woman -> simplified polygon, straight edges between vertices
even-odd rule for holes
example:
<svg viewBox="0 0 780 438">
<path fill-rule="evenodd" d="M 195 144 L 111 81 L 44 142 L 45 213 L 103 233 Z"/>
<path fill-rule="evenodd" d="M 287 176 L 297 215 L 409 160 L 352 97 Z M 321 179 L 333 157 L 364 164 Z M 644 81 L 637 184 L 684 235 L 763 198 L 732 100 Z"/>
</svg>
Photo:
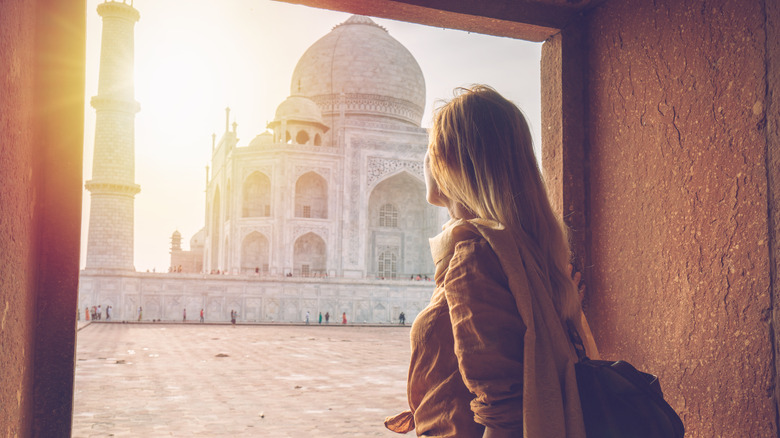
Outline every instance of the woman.
<svg viewBox="0 0 780 438">
<path fill-rule="evenodd" d="M 576 287 L 569 275 L 569 249 L 565 232 L 552 210 L 534 156 L 529 128 L 519 109 L 488 86 L 461 89 L 454 99 L 436 111 L 425 166 L 428 203 L 448 208 L 451 219 L 430 243 L 436 267 L 436 288 L 430 303 L 414 321 L 411 332 L 412 352 L 407 391 L 411 410 L 385 420 L 386 427 L 401 434 L 415 429 L 418 436 L 445 437 L 515 437 L 548 438 L 585 436 L 574 371 L 577 357 L 563 324 L 571 320 L 586 342 L 591 357 L 598 355 L 580 309 Z"/>
</svg>

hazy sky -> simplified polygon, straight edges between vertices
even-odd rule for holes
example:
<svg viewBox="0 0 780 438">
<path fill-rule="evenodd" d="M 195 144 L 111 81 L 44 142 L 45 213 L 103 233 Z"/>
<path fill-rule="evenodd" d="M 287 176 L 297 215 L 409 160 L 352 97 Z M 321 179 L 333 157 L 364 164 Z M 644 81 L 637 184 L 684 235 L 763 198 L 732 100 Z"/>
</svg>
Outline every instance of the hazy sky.
<svg viewBox="0 0 780 438">
<path fill-rule="evenodd" d="M 142 107 L 136 118 L 136 182 L 142 189 L 135 199 L 135 266 L 137 270 L 167 271 L 169 264 L 169 239 L 174 230 L 182 232 L 184 249 L 189 249 L 189 240 L 205 223 L 205 166 L 209 164 L 212 132 L 219 138 L 224 131 L 225 107 L 231 107 L 231 120 L 238 123 L 239 146 L 246 146 L 273 118 L 276 107 L 289 95 L 291 76 L 297 62 L 307 48 L 351 15 L 263 0 L 234 0 L 223 2 L 208 0 L 135 0 L 134 5 L 142 17 L 135 27 L 135 97 Z M 451 98 L 453 88 L 474 83 L 489 84 L 517 104 L 529 118 L 537 150 L 540 143 L 540 58 L 541 44 L 373 18 L 415 56 L 425 76 L 427 95 L 423 126 L 430 126 L 431 108 L 436 100 Z M 97 93 L 98 71 L 102 22 L 95 9 L 104 0 L 87 0 L 87 47 L 84 180 L 91 179 L 95 113 L 88 100 Z M 81 267 L 84 267 L 89 209 L 89 192 L 84 190 Z"/>
</svg>

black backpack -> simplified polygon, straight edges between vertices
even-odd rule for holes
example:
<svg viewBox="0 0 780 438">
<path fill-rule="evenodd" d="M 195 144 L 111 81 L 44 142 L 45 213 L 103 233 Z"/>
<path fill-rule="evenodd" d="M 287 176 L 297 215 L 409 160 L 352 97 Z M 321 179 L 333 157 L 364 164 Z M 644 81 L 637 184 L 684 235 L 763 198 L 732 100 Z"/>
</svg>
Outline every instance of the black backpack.
<svg viewBox="0 0 780 438">
<path fill-rule="evenodd" d="M 571 321 L 568 322 L 569 336 L 576 349 L 579 360 L 575 365 L 576 376 L 587 438 L 683 438 L 685 430 L 681 419 L 664 398 L 657 376 L 639 371 L 627 362 L 619 361 L 591 360 L 586 356 L 583 344 Z"/>
</svg>

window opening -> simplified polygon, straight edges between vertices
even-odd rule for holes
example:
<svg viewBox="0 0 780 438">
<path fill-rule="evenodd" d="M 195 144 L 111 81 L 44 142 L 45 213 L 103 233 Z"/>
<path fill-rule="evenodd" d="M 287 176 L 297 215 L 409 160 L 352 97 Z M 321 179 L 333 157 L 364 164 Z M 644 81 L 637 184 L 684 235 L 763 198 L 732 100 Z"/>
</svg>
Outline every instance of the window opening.
<svg viewBox="0 0 780 438">
<path fill-rule="evenodd" d="M 398 209 L 392 204 L 388 204 L 383 205 L 380 209 L 379 224 L 380 227 L 398 227 Z"/>
<path fill-rule="evenodd" d="M 397 275 L 397 257 L 393 252 L 389 251 L 385 251 L 380 254 L 378 262 L 378 277 L 383 278 L 395 279 Z"/>
<path fill-rule="evenodd" d="M 242 238 L 232 233 L 229 241 L 225 235 L 226 234 L 235 232 L 231 230 L 233 224 L 229 227 L 223 226 L 217 229 L 217 224 L 224 225 L 224 217 L 234 213 L 237 217 L 241 212 L 244 217 L 248 215 L 242 211 L 243 205 L 238 204 L 243 201 L 241 195 L 232 191 L 240 191 L 242 184 L 240 179 L 246 176 L 239 173 L 232 173 L 233 177 L 234 187 L 229 187 L 225 190 L 225 184 L 228 179 L 223 179 L 220 186 L 223 190 L 222 195 L 224 204 L 220 204 L 218 199 L 213 204 L 214 210 L 207 212 L 204 224 L 204 207 L 202 201 L 197 200 L 198 204 L 195 214 L 189 214 L 190 217 L 200 216 L 201 218 L 197 226 L 214 227 L 217 231 L 212 234 L 215 240 L 207 233 L 199 234 L 201 239 L 200 246 L 205 248 L 207 255 L 203 258 L 207 265 L 203 268 L 208 271 L 208 265 L 210 260 L 214 264 L 214 268 L 222 269 L 223 274 L 225 269 L 224 265 L 217 266 L 217 261 L 221 259 L 225 263 L 231 263 L 230 260 L 240 260 L 241 252 L 236 250 L 235 246 L 240 245 Z M 331 212 L 334 221 L 343 219 L 339 209 L 343 207 L 344 210 L 351 209 L 365 209 L 366 205 L 359 205 L 361 202 L 354 197 L 347 198 L 355 205 L 343 206 L 339 204 L 342 194 L 338 194 L 335 187 L 330 192 L 328 189 L 328 181 L 340 184 L 338 172 L 346 172 L 350 171 L 348 166 L 343 166 L 339 168 L 330 168 L 330 174 L 322 173 L 320 174 L 328 178 L 323 178 L 322 190 L 316 193 L 314 190 L 306 191 L 301 190 L 301 195 L 308 210 L 304 217 L 328 218 L 328 194 L 331 193 L 334 199 L 330 200 L 334 207 Z M 377 213 L 377 203 L 379 207 L 387 205 L 391 200 L 393 209 L 388 212 L 386 207 L 384 212 L 379 213 L 379 222 L 381 227 L 390 228 L 394 228 L 398 227 L 398 222 L 399 210 L 393 205 L 398 205 L 403 206 L 403 210 L 404 218 L 401 219 L 402 225 L 407 226 L 411 225 L 414 217 L 410 211 L 416 209 L 416 204 L 413 209 L 408 203 L 399 200 L 393 193 L 403 192 L 397 189 L 400 187 L 389 187 L 388 190 L 375 198 L 371 210 L 365 214 L 361 213 L 360 219 L 370 218 L 370 221 L 366 221 L 365 226 L 370 227 L 376 223 Z M 332 271 L 324 271 L 329 259 L 325 255 L 325 243 L 311 239 L 305 244 L 301 245 L 303 249 L 297 250 L 295 255 L 306 260 L 299 266 L 309 274 L 314 273 L 317 275 L 323 272 L 331 272 L 337 275 L 342 275 L 339 265 L 331 265 Z M 391 252 L 387 254 L 381 254 L 377 261 L 382 275 L 387 278 L 396 278 L 398 275 L 399 256 Z M 328 152 L 330 153 L 332 148 L 334 153 L 339 151 L 349 139 L 340 131 L 330 130 L 324 137 L 329 145 Z M 142 105 L 144 118 L 147 120 L 155 118 L 155 113 L 149 110 L 154 107 L 155 102 L 148 95 L 142 95 L 139 90 L 143 87 L 138 86 L 136 92 L 136 98 Z M 387 161 L 385 162 L 379 160 L 377 165 L 381 173 L 377 174 L 377 178 L 386 178 L 390 175 L 397 174 L 406 164 L 401 161 L 400 167 L 392 167 L 400 164 Z M 148 214 L 143 207 L 144 198 L 151 199 L 147 197 L 155 193 L 153 189 L 155 186 L 150 183 L 144 187 L 142 182 L 144 196 L 136 199 L 136 208 L 137 222 L 142 222 L 141 216 Z M 253 128 L 246 128 L 246 122 L 244 122 L 244 131 L 238 130 L 239 135 L 235 135 L 235 139 L 239 137 L 243 139 L 236 146 L 233 152 L 240 151 L 240 148 L 248 145 L 253 136 L 259 132 Z M 371 252 L 361 253 L 356 263 L 369 267 L 364 271 L 356 275 L 371 275 L 371 263 L 369 254 L 376 254 L 371 247 Z M 137 262 L 136 269 L 140 271 L 151 269 L 154 262 L 148 262 L 137 254 L 141 251 L 136 246 L 136 260 L 142 260 Z M 223 169 L 217 169 L 214 165 L 206 180 L 213 181 L 223 177 L 230 172 Z M 290 132 L 278 132 L 274 134 L 277 147 L 281 143 L 288 143 L 292 140 Z M 379 230 L 386 234 L 382 238 L 391 240 L 398 235 L 402 235 L 401 240 L 405 245 L 408 241 L 408 236 L 404 236 L 396 230 Z M 212 304 L 206 303 L 207 315 L 223 315 L 231 309 L 225 308 L 209 308 Z M 291 271 L 290 264 L 285 264 L 278 266 L 275 264 L 273 271 L 275 274 L 281 276 Z M 187 167 L 189 165 L 177 160 L 166 166 L 167 172 L 174 172 L 179 168 Z M 341 251 L 341 243 L 336 236 L 324 234 L 322 235 L 338 247 L 332 251 L 332 253 L 337 253 Z M 451 95 L 452 87 L 450 85 L 446 92 L 440 91 L 429 90 L 429 96 L 442 97 L 447 97 Z M 143 134 L 139 132 L 136 147 L 143 150 L 145 144 L 151 144 L 152 142 L 142 140 L 142 138 L 150 138 L 149 134 Z M 168 126 L 165 130 L 175 133 L 180 136 L 187 131 L 185 124 L 183 128 L 178 128 L 174 126 Z M 136 44 L 136 65 L 143 65 L 143 61 L 141 61 L 142 49 L 143 44 Z M 418 272 L 412 268 L 408 268 L 409 260 L 401 261 L 401 269 L 407 275 L 412 272 Z M 94 129 L 88 126 L 85 130 L 85 138 L 88 143 L 94 136 Z M 262 211 L 266 217 L 271 216 L 270 203 L 262 203 Z M 497 87 L 502 94 L 511 98 L 510 93 L 505 93 L 506 88 L 500 84 L 495 82 L 488 83 Z M 239 121 L 251 119 L 249 115 L 240 113 L 236 110 L 233 120 L 237 117 Z M 360 229 L 359 232 L 366 233 L 358 239 L 359 242 L 368 242 L 367 236 L 371 230 Z M 428 76 L 426 71 L 426 83 L 431 84 L 443 82 L 434 77 Z M 150 318 L 155 310 L 151 306 L 148 310 L 144 305 L 144 318 Z M 320 134 L 316 134 L 313 141 L 314 145 L 320 146 L 323 142 L 323 138 Z M 196 141 L 178 139 L 171 141 L 166 141 L 165 144 L 177 141 L 180 143 L 192 144 L 196 144 Z M 361 173 L 360 176 L 365 181 L 373 177 L 372 175 L 367 176 L 364 168 L 358 167 Z M 166 176 L 171 182 L 183 181 L 185 179 L 170 174 Z M 188 191 L 187 187 L 180 186 L 173 189 L 175 193 L 179 193 L 184 194 Z M 427 240 L 428 235 L 421 231 L 417 232 L 415 229 L 415 240 L 419 234 L 419 239 Z M 193 120 L 198 120 L 186 111 L 173 111 L 179 113 L 186 114 L 190 125 Z M 184 233 L 186 239 L 196 233 L 199 228 L 194 228 Z M 202 161 L 197 163 L 200 178 L 198 179 L 198 183 L 202 183 Z M 144 9 L 143 4 L 138 6 L 142 16 L 149 16 L 150 12 Z M 265 262 L 260 265 L 263 272 L 269 272 L 269 264 Z M 216 136 L 217 140 L 215 144 L 220 147 L 222 132 L 218 131 Z M 517 101 L 524 110 L 528 111 L 528 106 L 523 104 L 516 96 L 513 100 Z M 96 92 L 87 88 L 87 102 Z M 224 249 L 218 243 L 218 239 L 224 235 L 225 240 Z M 513 83 L 519 82 L 517 79 L 519 73 L 512 71 Z M 391 28 L 389 33 L 400 40 L 399 35 L 395 30 Z M 145 152 L 139 151 L 135 161 L 140 162 L 142 157 Z M 271 313 L 271 307 L 262 309 L 263 316 Z M 143 80 L 143 73 L 136 73 L 136 82 Z M 409 162 L 413 162 L 415 157 L 411 155 L 402 158 Z M 137 28 L 136 38 L 140 38 L 143 33 L 146 33 L 147 29 L 142 32 Z M 87 156 L 91 153 L 92 147 L 88 144 L 84 146 L 87 152 Z M 87 117 L 90 121 L 94 122 L 94 113 L 90 112 Z M 392 150 L 395 146 L 389 142 L 385 152 Z M 179 317 L 181 317 L 181 309 L 171 310 Z M 282 205 L 282 207 L 277 206 L 277 208 L 282 208 L 289 213 L 289 205 Z M 185 157 L 181 156 L 190 154 L 179 154 L 176 159 L 183 161 Z M 271 118 L 273 113 L 271 109 L 270 115 L 262 115 L 263 119 Z M 410 174 L 413 174 L 415 169 L 413 164 L 409 166 Z M 196 197 L 203 197 L 202 191 L 196 190 Z M 86 82 L 90 83 L 97 84 L 97 80 L 90 80 L 89 75 Z M 411 40 L 406 39 L 401 42 L 407 45 L 411 45 Z M 94 9 L 86 11 L 91 16 L 95 16 Z M 168 101 L 176 100 L 183 101 L 188 101 L 188 99 L 175 99 L 167 98 Z M 433 222 L 439 218 L 426 218 L 426 221 Z M 139 175 L 138 181 L 147 181 L 148 177 L 141 178 Z M 262 223 L 264 227 L 268 221 L 254 221 L 257 223 Z M 90 33 L 92 35 L 100 35 L 98 25 L 98 31 Z M 253 272 L 259 266 L 255 264 L 251 268 Z M 299 212 L 303 213 L 302 209 L 295 208 L 295 213 Z M 245 317 L 244 308 L 241 311 L 241 318 Z M 371 120 L 363 121 L 367 124 L 375 123 Z M 192 316 L 192 311 L 188 304 L 187 310 Z M 426 120 L 423 118 L 423 127 L 427 127 Z M 235 266 L 230 266 L 231 273 L 235 271 Z M 260 214 L 253 214 L 252 217 L 264 216 Z M 410 258 L 409 252 L 404 252 L 407 258 Z M 534 132 L 541 132 L 541 129 L 535 128 Z M 355 320 L 352 315 L 349 315 L 350 321 Z M 319 168 L 324 167 L 318 163 L 315 167 Z M 287 181 L 286 184 L 293 184 L 295 181 Z M 277 174 L 274 172 L 274 181 L 276 182 Z M 161 212 L 155 212 L 155 216 L 160 216 Z M 276 241 L 276 238 L 272 239 L 269 233 L 269 240 Z M 289 198 L 289 194 L 285 192 L 284 197 Z M 93 17 L 91 18 L 99 22 L 99 18 Z M 370 105 L 365 105 L 364 108 L 370 109 Z M 158 83 L 167 83 L 162 81 L 152 81 Z M 220 205 L 224 205 L 221 213 L 220 210 Z M 137 238 L 142 239 L 146 238 L 142 235 Z M 137 119 L 139 126 L 142 119 Z M 199 242 L 194 237 L 192 242 Z M 254 118 L 258 120 L 262 120 L 259 116 Z M 234 126 L 232 132 L 235 134 L 236 130 Z M 281 249 L 275 247 L 274 251 L 278 251 Z M 331 315 L 335 316 L 336 312 L 331 312 Z M 269 135 L 268 141 L 271 142 L 271 136 Z M 316 196 L 319 200 L 312 201 Z M 539 64 L 531 61 L 529 64 Z M 195 184 L 190 183 L 190 186 L 195 186 Z M 161 221 L 161 226 L 166 226 Z M 156 93 L 161 96 L 164 93 Z M 426 102 L 429 106 L 432 102 Z M 290 129 L 295 133 L 296 129 Z M 233 247 L 229 249 L 231 242 Z M 192 95 L 191 91 L 187 96 Z M 365 246 L 370 248 L 368 243 Z M 541 143 L 534 141 L 538 145 Z M 260 254 L 265 254 L 261 250 Z M 295 268 L 295 263 L 291 265 Z M 534 124 L 533 119 L 530 123 Z M 308 189 L 315 186 L 311 185 Z M 88 234 L 84 233 L 85 238 Z M 376 242 L 370 244 L 376 245 Z M 215 319 L 220 316 L 214 316 Z M 296 134 L 300 135 L 301 131 Z M 141 127 L 137 127 L 139 131 Z M 221 176 L 218 172 L 222 172 Z M 161 312 L 165 310 L 161 308 Z M 152 155 L 147 153 L 148 156 Z"/>
</svg>

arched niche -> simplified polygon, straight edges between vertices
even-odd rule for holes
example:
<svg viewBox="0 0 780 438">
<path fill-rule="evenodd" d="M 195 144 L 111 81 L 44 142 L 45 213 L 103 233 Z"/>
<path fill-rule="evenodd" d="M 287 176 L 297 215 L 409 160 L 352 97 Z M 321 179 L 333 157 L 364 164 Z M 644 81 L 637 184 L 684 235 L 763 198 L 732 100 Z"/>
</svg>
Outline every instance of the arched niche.
<svg viewBox="0 0 780 438">
<path fill-rule="evenodd" d="M 263 173 L 256 171 L 248 176 L 244 182 L 242 193 L 242 217 L 267 217 L 271 215 L 271 182 L 269 177 Z"/>
<path fill-rule="evenodd" d="M 219 255 L 220 233 L 219 231 L 221 227 L 220 216 L 220 191 L 218 186 L 215 190 L 211 207 L 211 216 L 210 231 L 211 235 L 210 256 L 210 269 L 215 270 L 219 269 Z"/>
<path fill-rule="evenodd" d="M 304 130 L 299 130 L 297 134 L 296 135 L 296 143 L 299 144 L 304 145 L 308 143 L 310 139 L 309 133 Z"/>
<path fill-rule="evenodd" d="M 297 179 L 295 189 L 295 217 L 310 218 L 317 218 L 326 219 L 328 216 L 328 185 L 325 179 L 315 172 L 308 172 Z"/>
<path fill-rule="evenodd" d="M 255 273 L 253 272 L 267 273 L 269 264 L 269 254 L 270 246 L 268 238 L 264 235 L 256 231 L 250 233 L 244 237 L 241 246 L 241 273 Z"/>
<path fill-rule="evenodd" d="M 226 192 L 225 197 L 226 195 L 225 208 L 225 220 L 227 221 L 231 219 L 233 213 L 232 202 L 233 196 L 231 180 L 228 179 L 226 187 Z"/>
<path fill-rule="evenodd" d="M 395 227 L 407 229 L 423 228 L 425 223 L 425 211 L 428 204 L 425 197 L 425 185 L 421 180 L 405 171 L 404 171 L 380 181 L 371 192 L 369 199 L 369 227 Z M 380 223 L 380 217 L 384 219 Z"/>
<path fill-rule="evenodd" d="M 314 233 L 310 232 L 299 237 L 294 244 L 293 260 L 295 275 L 305 276 L 322 275 L 326 273 L 327 266 L 326 243 L 321 237 Z"/>
<path fill-rule="evenodd" d="M 427 273 L 430 269 L 428 238 L 432 236 L 430 212 L 425 197 L 425 184 L 417 177 L 406 171 L 402 171 L 379 182 L 370 193 L 368 201 L 368 234 L 367 239 L 372 249 L 367 255 L 367 266 L 370 273 L 380 278 L 395 278 Z"/>
</svg>

